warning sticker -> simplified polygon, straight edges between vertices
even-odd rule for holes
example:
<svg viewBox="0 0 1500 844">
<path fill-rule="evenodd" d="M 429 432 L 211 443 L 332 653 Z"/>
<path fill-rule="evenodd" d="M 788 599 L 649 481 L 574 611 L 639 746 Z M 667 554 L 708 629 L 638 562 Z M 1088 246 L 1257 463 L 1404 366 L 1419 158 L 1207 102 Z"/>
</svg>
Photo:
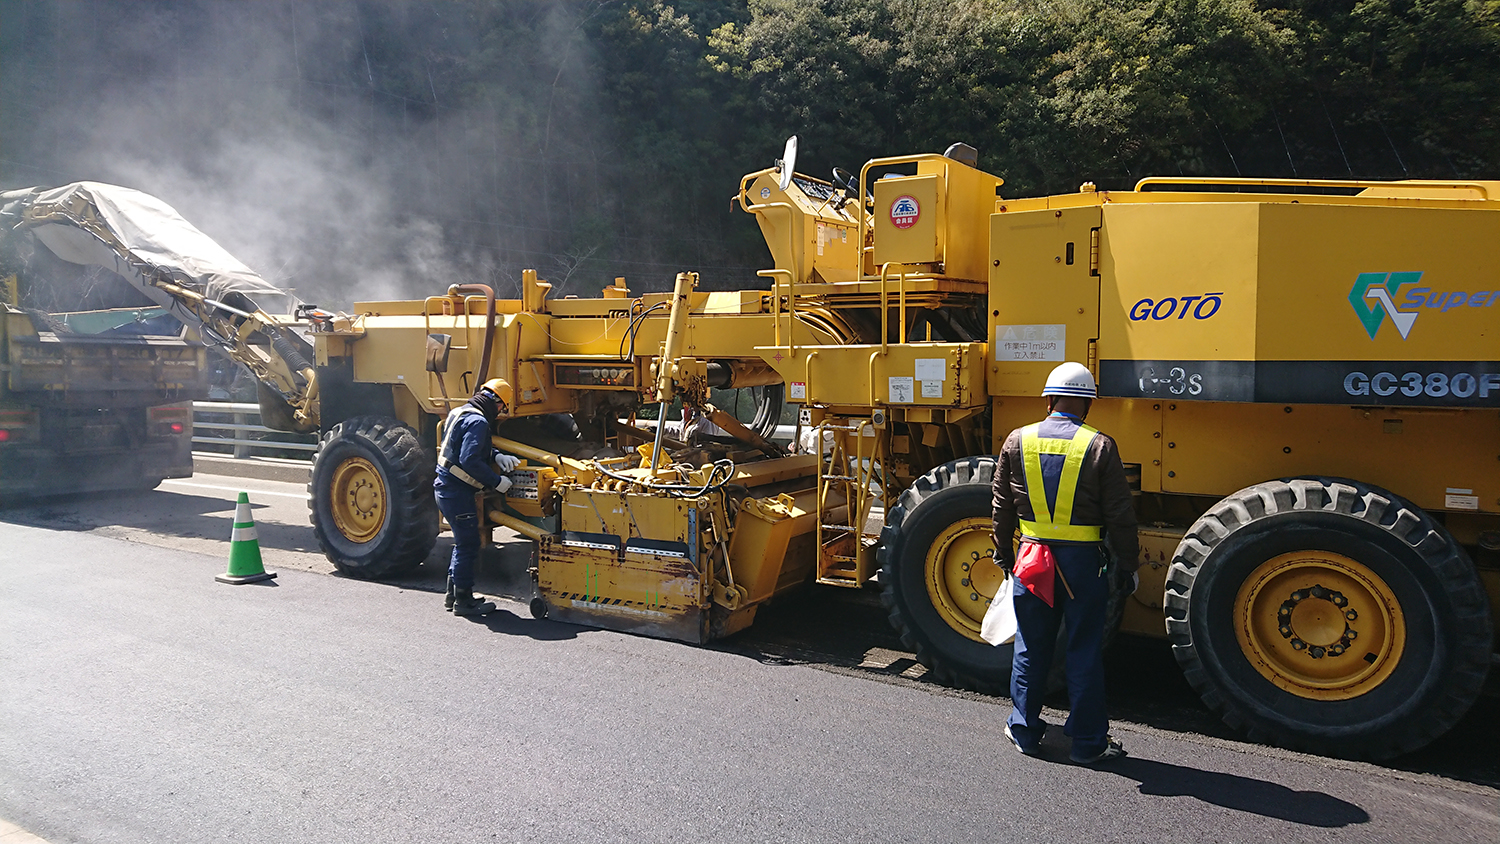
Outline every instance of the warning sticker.
<svg viewBox="0 0 1500 844">
<path fill-rule="evenodd" d="M 918 382 L 920 385 L 920 391 L 922 398 L 942 398 L 944 382 L 939 380 L 923 380 Z"/>
<path fill-rule="evenodd" d="M 906 229 L 915 224 L 920 216 L 920 206 L 917 200 L 909 195 L 901 195 L 895 199 L 891 205 L 889 215 L 893 225 L 900 229 Z"/>
<path fill-rule="evenodd" d="M 788 398 L 795 400 L 806 400 L 806 386 L 805 382 L 794 382 L 789 383 Z"/>
<path fill-rule="evenodd" d="M 913 403 L 915 399 L 914 392 L 914 378 L 907 376 L 890 376 L 888 380 L 888 402 L 893 404 L 906 403 Z"/>
<path fill-rule="evenodd" d="M 1040 324 L 1036 325 L 996 325 L 995 361 L 1051 361 L 1060 362 L 1066 360 L 1066 324 Z"/>
<path fill-rule="evenodd" d="M 948 373 L 948 367 L 946 358 L 916 358 L 914 366 L 916 380 L 922 381 L 945 381 Z"/>
<path fill-rule="evenodd" d="M 1467 510 L 1478 510 L 1479 502 L 1478 496 L 1473 494 L 1473 490 L 1469 488 L 1446 488 L 1444 509 Z"/>
</svg>

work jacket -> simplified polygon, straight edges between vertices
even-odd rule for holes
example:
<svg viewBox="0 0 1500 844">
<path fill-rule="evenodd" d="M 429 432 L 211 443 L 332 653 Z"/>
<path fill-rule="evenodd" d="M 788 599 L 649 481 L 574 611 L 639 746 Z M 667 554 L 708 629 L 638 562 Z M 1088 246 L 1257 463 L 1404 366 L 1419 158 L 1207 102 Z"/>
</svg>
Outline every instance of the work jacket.
<svg viewBox="0 0 1500 844">
<path fill-rule="evenodd" d="M 452 488 L 454 484 L 462 484 L 477 491 L 498 486 L 501 479 L 492 463 L 496 451 L 491 442 L 490 426 L 481 410 L 467 404 L 454 409 L 448 416 L 444 426 L 444 435 L 439 451 L 436 485 Z"/>
<path fill-rule="evenodd" d="M 1002 446 L 992 489 L 993 530 L 1001 545 L 996 550 L 996 559 L 1008 568 L 1015 560 L 1010 539 L 1020 526 L 1024 540 L 1055 544 L 1106 542 L 1124 571 L 1137 569 L 1139 551 L 1132 497 L 1116 444 L 1110 437 L 1087 426 L 1074 416 L 1054 412 L 1040 423 L 1012 431 Z M 1033 490 L 1035 476 L 1040 476 L 1041 490 Z"/>
</svg>

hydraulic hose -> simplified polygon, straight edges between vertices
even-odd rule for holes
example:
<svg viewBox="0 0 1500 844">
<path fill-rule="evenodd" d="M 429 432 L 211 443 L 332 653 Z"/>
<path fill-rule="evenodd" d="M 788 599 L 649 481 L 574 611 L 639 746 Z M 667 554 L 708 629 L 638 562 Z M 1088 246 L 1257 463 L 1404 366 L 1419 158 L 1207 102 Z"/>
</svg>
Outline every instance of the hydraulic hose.
<svg viewBox="0 0 1500 844">
<path fill-rule="evenodd" d="M 595 466 L 601 473 L 613 479 L 644 487 L 648 489 L 664 491 L 671 497 L 695 498 L 711 491 L 716 491 L 726 486 L 734 476 L 737 467 L 733 461 L 726 458 L 715 462 L 706 482 L 701 486 L 694 486 L 690 484 L 653 482 L 617 473 L 596 462 Z M 722 480 L 715 481 L 715 477 L 722 472 L 724 476 Z"/>
<path fill-rule="evenodd" d="M 276 353 L 285 363 L 292 372 L 300 374 L 313 368 L 294 342 L 278 331 L 271 336 L 271 346 Z"/>
<path fill-rule="evenodd" d="M 475 390 L 486 382 L 493 345 L 496 315 L 495 292 L 489 285 L 481 284 L 450 285 L 448 292 L 449 296 L 464 295 L 484 295 L 486 299 L 486 308 L 487 314 L 481 358 L 475 384 Z"/>
</svg>

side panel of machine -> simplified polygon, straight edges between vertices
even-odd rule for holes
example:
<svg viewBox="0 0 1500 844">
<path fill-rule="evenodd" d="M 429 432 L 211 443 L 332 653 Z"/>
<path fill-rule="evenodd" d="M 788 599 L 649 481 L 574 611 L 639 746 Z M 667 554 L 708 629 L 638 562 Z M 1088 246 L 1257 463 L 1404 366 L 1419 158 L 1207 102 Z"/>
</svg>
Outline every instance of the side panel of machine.
<svg viewBox="0 0 1500 844">
<path fill-rule="evenodd" d="M 1089 361 L 1091 342 L 1100 335 L 1100 280 L 1093 272 L 1090 259 L 1093 231 L 1100 225 L 1101 211 L 1098 207 L 996 213 L 991 216 L 989 290 L 991 356 L 989 394 L 1000 396 L 1037 396 L 1050 370 L 1063 360 Z"/>
<path fill-rule="evenodd" d="M 365 318 L 365 338 L 346 342 L 353 361 L 353 380 L 357 383 L 388 385 L 410 399 L 397 398 L 398 411 L 405 400 L 428 413 L 442 415 L 451 401 L 462 401 L 476 389 L 484 340 L 484 315 L 462 315 L 378 314 Z M 500 314 L 494 331 L 490 366 L 485 378 L 507 378 L 515 390 L 517 416 L 573 411 L 575 397 L 567 391 L 551 389 L 551 363 L 541 358 L 550 352 L 548 333 L 550 318 L 543 314 Z M 435 333 L 448 334 L 452 339 L 447 371 L 441 375 L 425 370 L 427 335 Z"/>
<path fill-rule="evenodd" d="M 1253 394 L 1253 384 L 1241 383 L 1243 363 L 1255 361 L 1258 306 L 1256 295 L 1259 236 L 1258 206 L 1250 203 L 1113 204 L 1105 208 L 1100 239 L 1101 319 L 1099 338 L 1100 395 L 1165 399 L 1246 400 Z"/>
<path fill-rule="evenodd" d="M 1500 232 L 1500 213 L 1475 209 L 1325 205 L 1279 202 L 1122 204 L 1107 206 L 1101 244 L 1104 314 L 1099 342 L 1101 395 L 1179 400 L 1430 407 L 1500 407 L 1500 336 L 1494 303 L 1500 299 L 1500 276 L 1473 245 L 1493 241 Z"/>
</svg>

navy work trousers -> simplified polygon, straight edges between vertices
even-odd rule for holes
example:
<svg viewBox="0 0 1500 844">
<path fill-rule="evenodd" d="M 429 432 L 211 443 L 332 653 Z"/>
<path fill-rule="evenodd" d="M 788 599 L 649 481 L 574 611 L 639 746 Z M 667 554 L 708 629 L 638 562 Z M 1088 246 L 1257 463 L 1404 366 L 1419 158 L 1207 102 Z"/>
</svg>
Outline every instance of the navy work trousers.
<svg viewBox="0 0 1500 844">
<path fill-rule="evenodd" d="M 480 543 L 477 515 L 475 490 L 467 485 L 457 482 L 450 484 L 439 482 L 435 488 L 437 505 L 452 529 L 454 543 L 449 573 L 456 590 L 463 592 L 472 590 L 474 583 L 474 565 L 479 553 Z"/>
<path fill-rule="evenodd" d="M 1074 756 L 1093 756 L 1105 749 L 1108 731 L 1102 653 L 1102 643 L 1109 588 L 1108 578 L 1102 571 L 1105 560 L 1101 546 L 1093 544 L 1077 545 L 1051 544 L 1061 576 L 1055 581 L 1054 606 L 1050 606 L 1014 581 L 1014 604 L 1018 630 L 1015 638 L 1011 690 L 1014 709 L 1008 720 L 1013 737 L 1025 748 L 1036 747 L 1046 726 L 1041 714 L 1061 622 L 1066 622 L 1066 673 L 1071 709 L 1063 732 L 1072 738 Z M 1074 595 L 1070 599 L 1063 578 Z"/>
</svg>

